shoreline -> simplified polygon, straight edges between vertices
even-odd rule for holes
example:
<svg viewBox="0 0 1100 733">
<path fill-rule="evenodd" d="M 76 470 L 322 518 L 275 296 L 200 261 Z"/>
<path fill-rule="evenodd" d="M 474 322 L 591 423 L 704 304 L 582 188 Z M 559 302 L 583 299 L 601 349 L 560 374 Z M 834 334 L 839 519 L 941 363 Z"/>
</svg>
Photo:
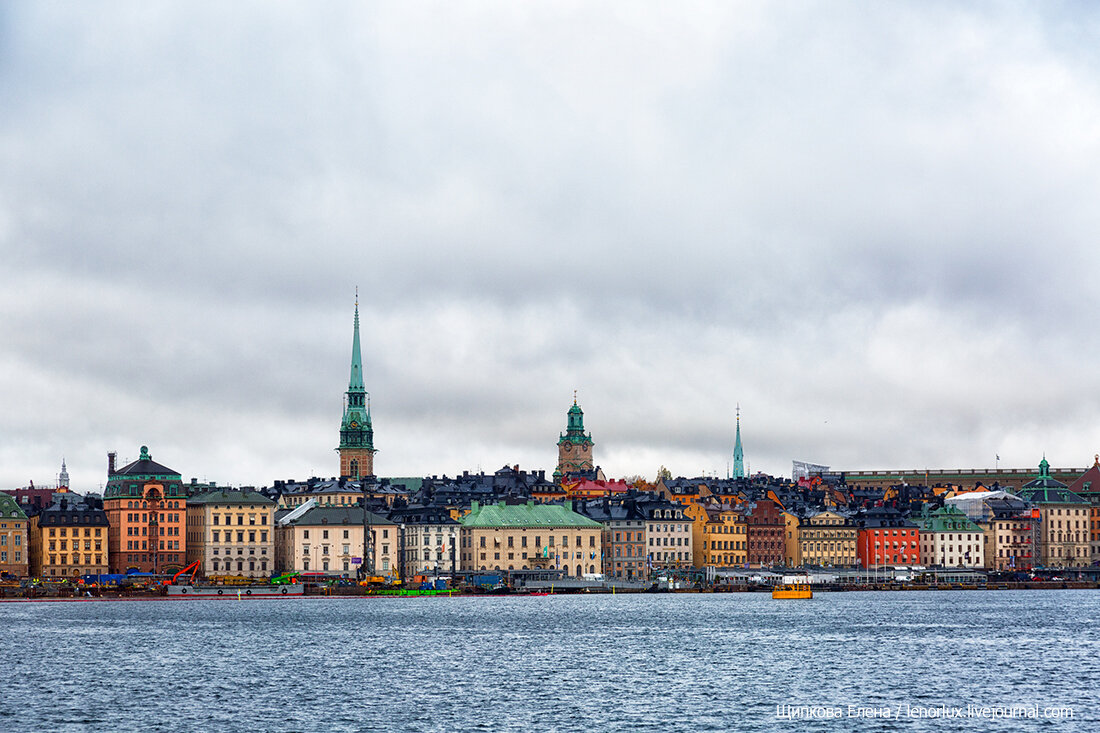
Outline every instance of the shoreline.
<svg viewBox="0 0 1100 733">
<path fill-rule="evenodd" d="M 771 587 L 659 590 L 617 590 L 613 593 L 608 589 L 572 590 L 553 591 L 457 592 L 440 596 L 429 596 L 363 593 L 316 593 L 290 596 L 240 597 L 235 595 L 217 596 L 117 595 L 59 597 L 55 596 L 35 597 L 1 597 L 0 603 L 59 603 L 176 601 L 188 602 L 205 601 L 250 601 L 274 599 L 282 601 L 310 599 L 384 599 L 436 597 L 461 598 L 496 597 L 522 597 L 614 595 L 680 595 L 685 594 L 708 595 L 755 594 L 771 593 Z M 852 593 L 942 592 L 979 591 L 1086 590 L 1100 590 L 1099 583 L 1077 582 L 1053 584 L 1028 583 L 981 586 L 958 585 L 950 586 L 921 586 L 909 587 L 898 585 L 814 587 L 815 594 Z"/>
</svg>

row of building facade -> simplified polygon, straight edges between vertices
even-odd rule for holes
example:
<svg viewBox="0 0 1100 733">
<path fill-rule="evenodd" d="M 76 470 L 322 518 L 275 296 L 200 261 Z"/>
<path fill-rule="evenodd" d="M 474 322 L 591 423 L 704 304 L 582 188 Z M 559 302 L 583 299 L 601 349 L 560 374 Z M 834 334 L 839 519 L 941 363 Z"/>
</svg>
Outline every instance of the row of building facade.
<svg viewBox="0 0 1100 733">
<path fill-rule="evenodd" d="M 553 569 L 571 576 L 600 575 L 636 581 L 668 569 L 716 568 L 934 566 L 1026 571 L 1035 567 L 1083 567 L 1100 561 L 1094 504 L 1050 476 L 1044 460 L 1037 478 L 1014 493 L 1002 490 L 955 491 L 941 501 L 900 502 L 888 494 L 864 506 L 821 506 L 811 500 L 829 492 L 799 491 L 792 485 L 688 480 L 662 481 L 643 492 L 622 482 L 589 481 L 555 484 L 514 468 L 450 484 L 430 476 L 415 489 L 408 478 L 394 483 L 335 481 L 283 485 L 285 493 L 186 485 L 173 470 L 155 463 L 144 446 L 139 460 L 117 470 L 110 456 L 107 491 L 102 498 L 63 491 L 52 494 L 50 503 L 35 507 L 0 492 L 0 572 L 12 577 L 63 578 L 125 572 L 173 573 L 197 561 L 200 575 L 262 577 L 293 571 L 358 577 L 366 573 L 397 578 L 458 572 Z M 1100 459 L 1075 483 L 1086 497 L 1100 482 Z"/>
<path fill-rule="evenodd" d="M 70 493 L 64 463 L 58 492 L 31 488 L 0 496 L 0 573 L 14 577 L 65 578 L 108 573 L 173 573 L 198 562 L 202 574 L 259 577 L 290 571 L 390 577 L 463 571 L 555 569 L 570 575 L 602 574 L 633 580 L 670 568 L 945 566 L 1027 570 L 1033 567 L 1078 567 L 1100 563 L 1100 455 L 1079 477 L 1065 471 L 1054 477 L 1044 457 L 1037 477 L 1017 489 L 940 487 L 889 484 L 885 476 L 868 475 L 865 487 L 826 471 L 794 481 L 745 475 L 738 411 L 732 475 L 726 479 L 658 477 L 657 483 L 606 481 L 593 460 L 594 444 L 575 396 L 558 443 L 558 464 L 552 475 L 506 466 L 496 472 L 446 477 L 376 478 L 374 430 L 363 374 L 356 303 L 350 376 L 339 433 L 339 477 L 276 481 L 268 488 L 230 490 L 183 480 L 178 472 L 154 461 L 144 445 L 137 460 L 117 468 L 115 453 L 109 453 L 103 497 Z"/>
</svg>

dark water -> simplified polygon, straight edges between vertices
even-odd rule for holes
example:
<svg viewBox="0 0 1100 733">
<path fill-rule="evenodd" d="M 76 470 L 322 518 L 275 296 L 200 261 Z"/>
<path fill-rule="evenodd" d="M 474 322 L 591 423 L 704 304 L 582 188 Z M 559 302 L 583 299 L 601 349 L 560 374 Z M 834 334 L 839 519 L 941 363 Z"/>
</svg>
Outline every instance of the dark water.
<svg viewBox="0 0 1100 733">
<path fill-rule="evenodd" d="M 6 665 L 0 686 L 0 730 L 331 731 L 387 730 L 642 731 L 717 730 L 992 730 L 1100 731 L 1100 592 L 1091 591 L 818 594 L 812 601 L 774 601 L 764 594 L 333 599 L 0 604 L 0 657 Z M 1022 704 L 1066 708 L 1058 719 L 908 718 L 887 721 L 852 718 L 847 705 L 892 708 L 906 704 L 928 708 Z M 776 707 L 825 706 L 842 711 L 838 719 L 788 720 L 777 718 Z"/>
</svg>

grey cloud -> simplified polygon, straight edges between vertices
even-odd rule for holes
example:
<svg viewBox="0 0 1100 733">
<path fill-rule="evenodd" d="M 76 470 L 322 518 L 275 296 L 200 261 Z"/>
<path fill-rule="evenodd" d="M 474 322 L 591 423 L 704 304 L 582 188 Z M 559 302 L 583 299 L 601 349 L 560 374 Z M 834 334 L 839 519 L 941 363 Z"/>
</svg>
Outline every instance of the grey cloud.
<svg viewBox="0 0 1100 733">
<path fill-rule="evenodd" d="M 746 449 L 754 468 L 786 473 L 791 457 L 859 467 L 981 463 L 994 453 L 1026 466 L 1043 450 L 1065 452 L 1059 463 L 1083 463 L 1095 450 L 1092 320 L 1098 110 L 1096 12 L 1087 6 L 980 8 L 953 6 L 701 6 L 694 15 L 656 4 L 621 11 L 578 4 L 503 9 L 328 6 L 325 10 L 191 4 L 101 9 L 17 4 L 4 9 L 0 91 L 8 102 L 0 127 L 0 254 L 10 273 L 0 326 L 0 486 L 48 479 L 63 453 L 85 489 L 102 481 L 102 454 L 150 443 L 159 459 L 185 473 L 250 484 L 330 472 L 348 355 L 352 288 L 361 286 L 365 361 L 384 473 L 435 473 L 518 462 L 550 469 L 573 389 L 579 389 L 601 462 L 611 474 L 722 470 L 732 446 L 734 404 L 743 405 Z"/>
</svg>

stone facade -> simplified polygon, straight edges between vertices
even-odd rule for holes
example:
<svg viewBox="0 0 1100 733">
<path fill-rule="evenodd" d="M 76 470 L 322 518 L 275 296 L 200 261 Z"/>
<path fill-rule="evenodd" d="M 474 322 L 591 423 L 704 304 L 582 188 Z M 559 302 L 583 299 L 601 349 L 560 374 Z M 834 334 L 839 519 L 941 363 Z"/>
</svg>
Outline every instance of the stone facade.
<svg viewBox="0 0 1100 733">
<path fill-rule="evenodd" d="M 693 560 L 693 538 L 691 517 L 685 516 L 683 505 L 663 500 L 650 502 L 643 502 L 639 505 L 646 519 L 645 528 L 646 558 L 651 570 L 660 570 L 666 568 L 691 568 Z"/>
<path fill-rule="evenodd" d="M 232 575 L 254 578 L 269 578 L 275 569 L 274 514 L 274 502 L 253 491 L 220 490 L 191 497 L 187 502 L 187 563 L 200 562 L 202 576 Z"/>
<path fill-rule="evenodd" d="M 950 568 L 974 568 L 983 567 L 985 562 L 985 536 L 982 528 L 973 522 L 957 507 L 949 505 L 927 512 L 919 518 L 920 555 L 924 565 Z"/>
<path fill-rule="evenodd" d="M 524 569 L 555 569 L 563 571 L 566 576 L 579 576 L 603 573 L 602 525 L 572 510 L 571 501 L 561 505 L 539 505 L 531 501 L 521 504 L 511 504 L 502 501 L 484 506 L 474 501 L 470 513 L 461 518 L 461 564 L 464 571 L 483 571 Z"/>
<path fill-rule="evenodd" d="M 315 507 L 292 519 L 282 518 L 277 520 L 275 537 L 278 572 L 292 572 L 327 573 L 352 578 L 358 576 L 364 556 L 364 519 L 362 507 Z M 371 513 L 370 522 L 375 575 L 396 577 L 399 539 L 397 526 L 387 518 Z"/>
<path fill-rule="evenodd" d="M 832 511 L 821 511 L 800 521 L 798 538 L 800 566 L 837 567 L 854 567 L 858 565 L 857 548 L 858 530 L 847 517 Z"/>
</svg>

